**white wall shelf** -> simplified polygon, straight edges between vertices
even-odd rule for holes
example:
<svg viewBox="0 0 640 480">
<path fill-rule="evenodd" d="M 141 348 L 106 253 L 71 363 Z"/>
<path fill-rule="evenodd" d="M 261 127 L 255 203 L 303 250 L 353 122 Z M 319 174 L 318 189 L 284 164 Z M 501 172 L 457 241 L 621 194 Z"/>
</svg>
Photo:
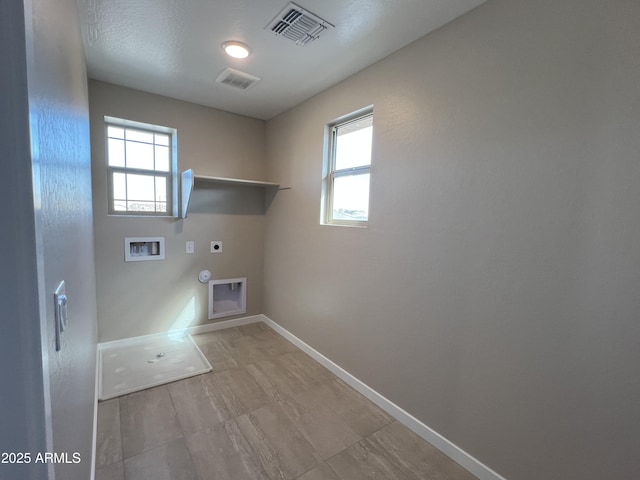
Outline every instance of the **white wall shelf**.
<svg viewBox="0 0 640 480">
<path fill-rule="evenodd" d="M 189 169 L 182 172 L 181 190 L 182 194 L 181 213 L 181 218 L 186 218 L 192 193 L 195 188 L 207 188 L 212 189 L 222 185 L 226 186 L 249 187 L 260 188 L 266 191 L 276 192 L 280 190 L 286 190 L 292 187 L 280 187 L 278 183 L 260 181 L 243 179 L 198 175 L 194 174 L 193 170 Z"/>
</svg>

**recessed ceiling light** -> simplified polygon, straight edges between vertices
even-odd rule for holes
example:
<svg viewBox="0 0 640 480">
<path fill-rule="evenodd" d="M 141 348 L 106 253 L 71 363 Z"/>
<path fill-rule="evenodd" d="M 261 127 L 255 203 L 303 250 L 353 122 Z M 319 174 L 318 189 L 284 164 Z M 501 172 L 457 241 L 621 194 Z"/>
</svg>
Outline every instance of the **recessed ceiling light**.
<svg viewBox="0 0 640 480">
<path fill-rule="evenodd" d="M 227 54 L 232 57 L 237 58 L 244 58 L 248 57 L 251 51 L 250 47 L 243 43 L 235 41 L 228 41 L 224 43 L 223 42 L 222 47 Z"/>
</svg>

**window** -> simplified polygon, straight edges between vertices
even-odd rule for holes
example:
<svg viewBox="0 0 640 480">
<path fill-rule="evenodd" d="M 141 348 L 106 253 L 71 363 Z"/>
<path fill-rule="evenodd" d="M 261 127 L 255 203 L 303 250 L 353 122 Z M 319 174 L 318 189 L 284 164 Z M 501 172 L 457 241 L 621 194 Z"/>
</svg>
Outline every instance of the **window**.
<svg viewBox="0 0 640 480">
<path fill-rule="evenodd" d="M 109 214 L 120 215 L 177 216 L 177 203 L 176 172 L 177 168 L 175 143 L 176 131 L 173 129 L 113 118 L 105 117 L 106 125 Z"/>
<path fill-rule="evenodd" d="M 328 152 L 324 178 L 322 223 L 338 225 L 366 226 L 369 214 L 369 191 L 371 160 L 373 124 L 373 114 L 370 108 L 364 112 L 360 111 L 337 123 L 329 125 L 328 132 Z"/>
</svg>

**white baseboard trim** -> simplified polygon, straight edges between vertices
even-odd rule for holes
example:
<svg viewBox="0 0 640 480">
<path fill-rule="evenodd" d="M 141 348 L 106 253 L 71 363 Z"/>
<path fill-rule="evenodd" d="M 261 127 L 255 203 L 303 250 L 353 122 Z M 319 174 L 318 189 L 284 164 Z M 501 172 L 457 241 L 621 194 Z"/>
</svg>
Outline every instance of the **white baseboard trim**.
<svg viewBox="0 0 640 480">
<path fill-rule="evenodd" d="M 374 390 L 281 326 L 265 315 L 259 315 L 262 321 L 333 373 L 357 391 L 366 397 L 396 419 L 450 458 L 473 474 L 480 480 L 505 480 L 503 477 L 435 431 Z"/>
<path fill-rule="evenodd" d="M 97 347 L 96 350 L 95 382 L 94 391 L 94 412 L 93 425 L 92 444 L 91 465 L 90 480 L 95 480 L 95 469 L 97 453 L 97 428 L 98 408 L 98 404 L 100 381 L 101 376 L 100 371 L 99 351 Z"/>
<path fill-rule="evenodd" d="M 255 323 L 262 322 L 263 318 L 262 314 L 256 315 L 202 325 L 198 325 L 182 329 L 167 331 L 115 340 L 98 343 L 98 350 L 118 345 L 121 347 L 138 344 L 146 338 L 155 335 L 166 335 L 171 336 L 175 335 L 179 336 L 187 333 L 192 335 L 230 328 Z"/>
<path fill-rule="evenodd" d="M 264 316 L 261 314 L 255 315 L 212 323 L 203 325 L 199 325 L 187 328 L 187 332 L 192 335 L 225 329 L 249 324 L 262 322 Z"/>
</svg>

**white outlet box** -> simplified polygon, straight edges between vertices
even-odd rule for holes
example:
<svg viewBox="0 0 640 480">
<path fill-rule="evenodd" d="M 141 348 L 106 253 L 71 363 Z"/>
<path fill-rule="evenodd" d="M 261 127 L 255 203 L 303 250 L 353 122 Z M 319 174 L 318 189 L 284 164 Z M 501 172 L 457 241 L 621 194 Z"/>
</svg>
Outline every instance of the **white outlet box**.
<svg viewBox="0 0 640 480">
<path fill-rule="evenodd" d="M 124 239 L 125 241 L 125 261 L 128 262 L 140 261 L 159 260 L 165 260 L 165 237 L 128 237 Z"/>
<path fill-rule="evenodd" d="M 194 241 L 187 241 L 185 245 L 185 250 L 187 254 L 193 254 L 195 249 L 195 246 Z"/>
<path fill-rule="evenodd" d="M 210 249 L 211 253 L 222 253 L 223 249 L 223 242 L 221 241 L 212 241 L 210 245 Z"/>
<path fill-rule="evenodd" d="M 235 279 L 212 280 L 209 283 L 209 305 L 208 318 L 213 319 L 246 313 L 246 278 L 233 278 Z"/>
</svg>

